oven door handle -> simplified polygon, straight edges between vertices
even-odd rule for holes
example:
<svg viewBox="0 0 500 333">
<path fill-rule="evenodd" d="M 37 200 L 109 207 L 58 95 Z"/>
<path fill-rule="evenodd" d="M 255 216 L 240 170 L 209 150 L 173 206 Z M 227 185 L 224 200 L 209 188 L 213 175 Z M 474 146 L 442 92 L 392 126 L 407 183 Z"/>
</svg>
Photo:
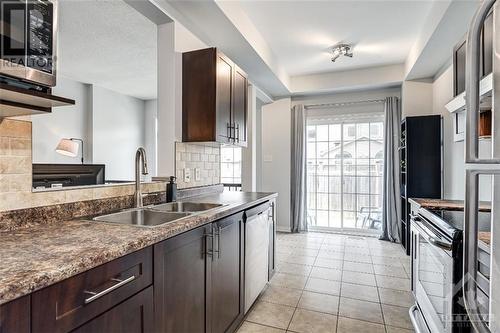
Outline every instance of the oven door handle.
<svg viewBox="0 0 500 333">
<path fill-rule="evenodd" d="M 420 233 L 428 243 L 440 249 L 442 249 L 448 251 L 452 251 L 452 243 L 443 241 L 433 236 L 428 232 L 428 228 L 423 225 L 421 221 L 423 220 L 418 216 L 410 213 L 410 217 L 413 222 L 417 225 L 418 229 L 420 229 Z"/>
</svg>

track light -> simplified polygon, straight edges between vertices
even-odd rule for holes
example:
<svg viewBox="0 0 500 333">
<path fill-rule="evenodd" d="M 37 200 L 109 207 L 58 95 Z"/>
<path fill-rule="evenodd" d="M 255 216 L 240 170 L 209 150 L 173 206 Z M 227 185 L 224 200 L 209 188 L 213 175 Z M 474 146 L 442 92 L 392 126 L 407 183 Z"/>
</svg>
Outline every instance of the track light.
<svg viewBox="0 0 500 333">
<path fill-rule="evenodd" d="M 332 56 L 331 61 L 334 62 L 341 56 L 353 57 L 353 54 L 351 50 L 352 48 L 352 46 L 348 44 L 338 44 L 332 48 Z"/>
</svg>

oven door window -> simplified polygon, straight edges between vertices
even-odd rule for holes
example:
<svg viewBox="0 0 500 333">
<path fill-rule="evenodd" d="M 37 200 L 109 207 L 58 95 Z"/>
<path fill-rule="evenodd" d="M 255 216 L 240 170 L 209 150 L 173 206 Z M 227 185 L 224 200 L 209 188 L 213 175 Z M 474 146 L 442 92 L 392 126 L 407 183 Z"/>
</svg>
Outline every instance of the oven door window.
<svg viewBox="0 0 500 333">
<path fill-rule="evenodd" d="M 0 29 L 1 39 L 0 50 L 2 59 L 16 65 L 25 66 L 26 59 L 26 55 L 25 51 L 26 47 L 26 1 L 10 0 L 0 0 Z"/>
<path fill-rule="evenodd" d="M 423 307 L 424 316 L 431 316 L 435 325 L 439 327 L 441 332 L 448 332 L 451 325 L 451 305 L 453 289 L 452 280 L 452 259 L 445 250 L 438 248 L 429 242 L 419 233 L 418 247 L 417 274 L 417 297 Z"/>
<path fill-rule="evenodd" d="M 30 1 L 28 5 L 29 20 L 28 43 L 28 67 L 51 74 L 53 70 L 53 19 L 54 12 L 53 5 L 50 1 L 44 0 L 38 1 Z"/>
</svg>

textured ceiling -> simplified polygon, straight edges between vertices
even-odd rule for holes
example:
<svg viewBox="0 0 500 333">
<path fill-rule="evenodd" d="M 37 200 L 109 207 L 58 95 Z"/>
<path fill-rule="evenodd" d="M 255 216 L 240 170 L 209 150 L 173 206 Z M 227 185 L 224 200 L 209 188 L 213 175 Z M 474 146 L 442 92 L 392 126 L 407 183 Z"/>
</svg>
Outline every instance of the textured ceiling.
<svg viewBox="0 0 500 333">
<path fill-rule="evenodd" d="M 59 9 L 58 70 L 60 75 L 86 83 L 91 83 L 124 94 L 143 99 L 151 99 L 156 98 L 157 90 L 157 32 L 156 25 L 134 9 L 121 0 L 87 0 L 83 1 L 65 0 L 59 0 Z"/>
</svg>

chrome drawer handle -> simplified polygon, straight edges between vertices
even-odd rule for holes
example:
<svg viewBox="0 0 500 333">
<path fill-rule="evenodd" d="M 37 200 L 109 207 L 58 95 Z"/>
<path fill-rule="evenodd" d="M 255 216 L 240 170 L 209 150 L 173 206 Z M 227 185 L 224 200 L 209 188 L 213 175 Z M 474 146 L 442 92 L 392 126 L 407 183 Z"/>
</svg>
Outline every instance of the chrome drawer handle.
<svg viewBox="0 0 500 333">
<path fill-rule="evenodd" d="M 115 290 L 120 287 L 127 284 L 132 281 L 136 279 L 135 275 L 133 275 L 128 278 L 124 280 L 116 279 L 110 279 L 113 281 L 117 282 L 117 283 L 110 287 L 98 293 L 90 291 L 84 291 L 85 294 L 91 294 L 92 296 L 84 300 L 84 304 L 88 304 Z"/>
</svg>

